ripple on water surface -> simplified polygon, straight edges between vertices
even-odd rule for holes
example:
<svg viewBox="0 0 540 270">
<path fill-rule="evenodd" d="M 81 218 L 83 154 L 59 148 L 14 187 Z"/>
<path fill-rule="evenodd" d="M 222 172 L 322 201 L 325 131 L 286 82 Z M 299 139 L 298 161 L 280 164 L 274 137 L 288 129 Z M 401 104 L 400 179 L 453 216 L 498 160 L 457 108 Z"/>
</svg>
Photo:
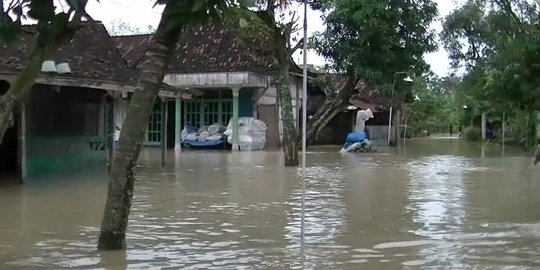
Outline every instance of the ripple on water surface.
<svg viewBox="0 0 540 270">
<path fill-rule="evenodd" d="M 301 189 L 300 170 L 282 167 L 280 153 L 268 152 L 230 154 L 217 152 L 182 152 L 180 157 L 169 156 L 171 163 L 164 169 L 159 166 L 159 153 L 144 153 L 138 172 L 127 243 L 130 248 L 125 252 L 96 252 L 95 248 L 105 196 L 106 184 L 102 177 L 85 181 L 66 179 L 65 184 L 40 183 L 6 191 L 0 189 L 0 215 L 5 217 L 0 224 L 0 269 L 57 269 L 61 268 L 152 269 L 166 268 L 181 269 L 302 269 L 302 256 L 306 256 L 304 269 L 386 269 L 434 267 L 473 268 L 540 267 L 537 255 L 540 251 L 540 212 L 536 211 L 540 203 L 540 184 L 537 170 L 521 165 L 525 158 L 497 158 L 486 159 L 456 155 L 426 154 L 381 153 L 350 155 L 339 155 L 336 149 L 308 153 L 305 223 L 305 246 L 300 250 Z M 408 142 L 407 147 L 413 147 L 414 142 Z"/>
</svg>

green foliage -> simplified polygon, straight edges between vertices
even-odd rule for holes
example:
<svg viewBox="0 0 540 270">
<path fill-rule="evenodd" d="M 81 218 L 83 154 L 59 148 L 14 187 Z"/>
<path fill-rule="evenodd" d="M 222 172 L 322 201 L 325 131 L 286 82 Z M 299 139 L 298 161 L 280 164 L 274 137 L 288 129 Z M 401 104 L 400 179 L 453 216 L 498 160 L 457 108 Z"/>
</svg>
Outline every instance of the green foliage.
<svg viewBox="0 0 540 270">
<path fill-rule="evenodd" d="M 518 120 L 522 112 L 530 113 L 540 109 L 540 73 L 540 11 L 538 5 L 528 0 L 494 0 L 488 1 L 468 0 L 465 4 L 446 17 L 441 35 L 445 47 L 449 52 L 454 68 L 465 67 L 465 73 L 460 91 L 460 98 L 468 104 L 475 104 L 474 109 L 471 113 L 476 117 L 481 111 L 492 112 L 507 111 L 508 118 Z M 525 145 L 532 145 L 535 139 L 532 130 L 536 128 L 531 124 L 522 136 L 527 137 Z"/>
<path fill-rule="evenodd" d="M 327 27 L 325 31 L 317 33 L 310 43 L 320 54 L 333 62 L 335 70 L 354 72 L 366 81 L 380 85 L 391 84 L 395 73 L 402 71 L 410 71 L 420 75 L 428 70 L 428 66 L 423 59 L 423 54 L 436 50 L 435 35 L 429 28 L 430 23 L 434 21 L 438 11 L 435 3 L 430 0 L 421 0 L 412 2 L 404 0 L 386 0 L 382 1 L 360 0 L 331 0 L 322 2 L 322 10 L 328 10 L 325 19 Z"/>
<path fill-rule="evenodd" d="M 439 78 L 435 76 L 426 76 L 417 80 L 413 86 L 412 92 L 417 98 L 411 106 L 411 114 L 407 124 L 411 126 L 411 135 L 416 128 L 418 131 L 425 130 L 432 132 L 439 130 L 448 130 L 449 125 L 458 126 L 460 123 L 460 114 L 461 110 L 459 105 L 455 102 L 455 91 L 460 79 L 453 77 Z"/>
<path fill-rule="evenodd" d="M 464 139 L 468 141 L 477 142 L 482 140 L 481 129 L 477 127 L 467 127 L 464 131 L 463 135 Z"/>
<path fill-rule="evenodd" d="M 55 15 L 55 10 L 54 1 L 52 0 L 42 0 L 40 1 L 30 1 L 28 4 L 29 9 L 28 14 L 30 17 L 35 19 L 39 21 L 51 21 Z"/>
<path fill-rule="evenodd" d="M 21 26 L 21 18 L 33 19 L 37 21 L 37 36 L 35 46 L 43 49 L 48 44 L 70 38 L 80 27 L 79 23 L 82 18 L 91 19 L 84 10 L 86 6 L 87 0 L 69 0 L 65 1 L 70 10 L 57 13 L 55 12 L 59 3 L 52 0 L 23 0 L 19 1 L 11 1 L 9 5 L 2 14 L 2 19 L 0 22 L 0 39 L 4 42 L 13 42 L 22 31 Z M 77 22 L 73 25 L 69 24 L 74 21 Z"/>
</svg>

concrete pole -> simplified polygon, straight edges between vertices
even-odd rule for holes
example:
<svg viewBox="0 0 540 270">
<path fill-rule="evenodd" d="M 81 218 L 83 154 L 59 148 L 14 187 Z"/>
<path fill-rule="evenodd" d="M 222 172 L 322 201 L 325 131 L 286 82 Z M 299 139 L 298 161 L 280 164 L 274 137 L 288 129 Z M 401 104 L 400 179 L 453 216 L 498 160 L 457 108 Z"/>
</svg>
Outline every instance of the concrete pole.
<svg viewBox="0 0 540 270">
<path fill-rule="evenodd" d="M 394 127 L 394 143 L 393 143 L 397 148 L 400 144 L 400 130 L 401 122 L 400 124 L 401 117 L 401 113 L 400 109 L 396 109 L 398 110 L 395 110 Z"/>
<path fill-rule="evenodd" d="M 481 128 L 482 140 L 485 141 L 487 136 L 487 131 L 486 127 L 487 121 L 486 113 L 484 111 L 481 116 Z"/>
<path fill-rule="evenodd" d="M 175 101 L 175 148 L 173 148 L 177 151 L 181 151 L 182 150 L 181 143 L 181 128 L 182 130 L 181 121 L 182 117 L 181 100 L 180 98 L 176 98 Z"/>
<path fill-rule="evenodd" d="M 238 151 L 240 150 L 239 145 L 239 96 L 240 87 L 235 87 L 237 88 L 232 88 L 233 102 L 233 110 L 232 121 L 233 125 L 232 144 L 232 151 Z"/>
<path fill-rule="evenodd" d="M 161 107 L 161 111 L 162 115 L 161 120 L 161 166 L 165 166 L 166 165 L 166 161 L 167 141 L 167 123 L 168 109 L 167 98 L 162 101 Z"/>
</svg>

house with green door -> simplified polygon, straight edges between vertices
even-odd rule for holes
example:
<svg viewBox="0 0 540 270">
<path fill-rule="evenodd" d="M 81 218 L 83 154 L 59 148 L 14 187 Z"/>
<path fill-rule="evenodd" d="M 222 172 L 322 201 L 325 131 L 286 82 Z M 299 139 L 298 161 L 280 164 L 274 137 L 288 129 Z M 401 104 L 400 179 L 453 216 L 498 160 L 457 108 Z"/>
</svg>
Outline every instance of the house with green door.
<svg viewBox="0 0 540 270">
<path fill-rule="evenodd" d="M 258 45 L 240 41 L 230 28 L 220 25 L 209 23 L 186 35 L 178 44 L 164 79 L 165 84 L 175 88 L 189 90 L 192 94 L 169 101 L 165 106 L 157 105 L 147 132 L 146 145 L 160 145 L 167 142 L 170 147 L 180 148 L 180 130 L 187 125 L 195 127 L 207 126 L 216 123 L 227 125 L 229 120 L 246 116 L 258 118 L 268 125 L 267 136 L 267 149 L 281 147 L 282 127 L 276 96 L 275 79 L 278 71 L 271 61 L 258 59 L 253 47 Z M 150 45 L 152 35 L 113 36 L 118 49 L 130 67 L 137 69 L 141 66 L 144 56 Z M 295 119 L 301 109 L 302 83 L 302 71 L 291 59 L 290 88 Z M 167 110 L 167 136 L 162 136 L 163 129 L 160 125 L 163 115 L 162 110 Z M 163 138 L 168 139 L 164 143 Z"/>
</svg>

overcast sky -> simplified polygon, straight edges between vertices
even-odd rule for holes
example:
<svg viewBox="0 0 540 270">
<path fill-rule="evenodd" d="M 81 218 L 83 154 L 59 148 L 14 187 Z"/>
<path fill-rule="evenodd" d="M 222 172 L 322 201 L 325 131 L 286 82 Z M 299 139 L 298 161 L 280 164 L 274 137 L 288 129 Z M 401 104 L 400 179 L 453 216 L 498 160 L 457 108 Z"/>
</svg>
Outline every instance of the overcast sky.
<svg viewBox="0 0 540 270">
<path fill-rule="evenodd" d="M 88 7 L 88 12 L 94 19 L 103 21 L 105 25 L 110 25 L 114 20 L 119 20 L 138 27 L 145 30 L 150 25 L 155 27 L 159 21 L 162 7 L 157 7 L 152 10 L 153 0 L 103 0 L 98 3 L 94 0 L 91 0 Z M 442 48 L 437 52 L 425 55 L 426 61 L 431 65 L 432 71 L 441 76 L 446 75 L 449 71 L 449 60 L 446 52 Z M 324 29 L 324 25 L 320 13 L 313 11 L 308 11 L 308 35 L 316 31 L 320 31 Z M 451 12 L 456 5 L 454 0 L 435 0 L 438 4 L 440 18 Z M 308 64 L 322 65 L 325 61 L 322 57 L 318 56 L 314 51 L 308 52 Z M 302 58 L 298 51 L 294 56 L 295 61 L 302 64 Z M 441 23 L 438 21 L 431 26 L 438 31 L 441 31 Z M 302 7 L 296 4 L 294 7 L 298 14 L 302 14 Z"/>
</svg>

